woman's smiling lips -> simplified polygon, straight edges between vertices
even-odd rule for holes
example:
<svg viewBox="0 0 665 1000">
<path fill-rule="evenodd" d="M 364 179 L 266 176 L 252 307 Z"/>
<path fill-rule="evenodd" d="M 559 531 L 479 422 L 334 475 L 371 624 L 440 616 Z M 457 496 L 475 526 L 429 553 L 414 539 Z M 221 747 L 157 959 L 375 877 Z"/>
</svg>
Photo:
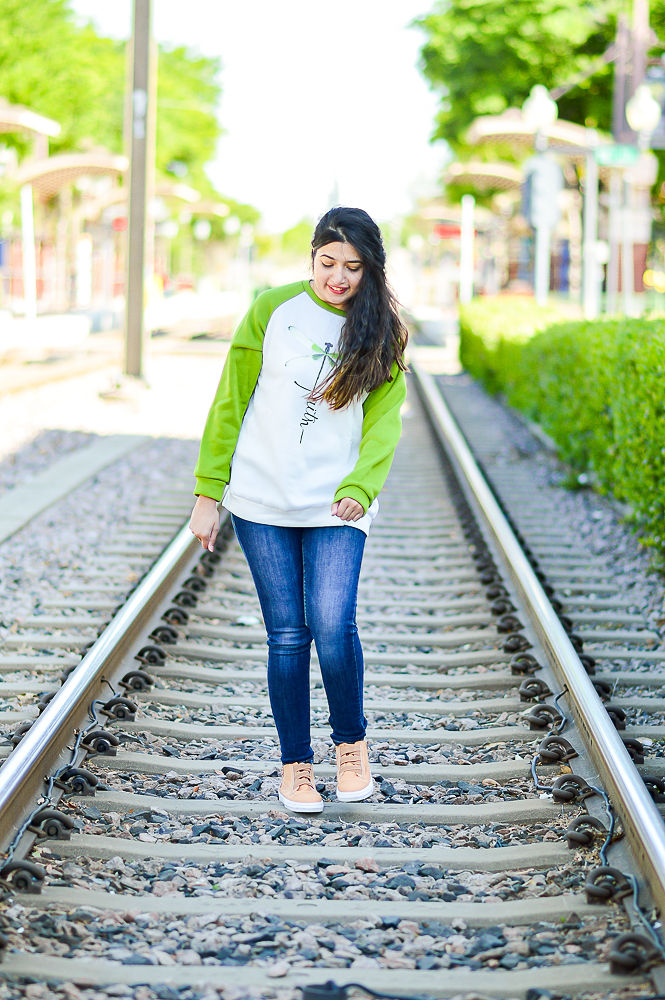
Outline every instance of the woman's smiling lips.
<svg viewBox="0 0 665 1000">
<path fill-rule="evenodd" d="M 328 283 L 328 287 L 334 294 L 339 295 L 343 294 L 348 291 L 348 287 L 337 286 L 329 284 Z"/>
</svg>

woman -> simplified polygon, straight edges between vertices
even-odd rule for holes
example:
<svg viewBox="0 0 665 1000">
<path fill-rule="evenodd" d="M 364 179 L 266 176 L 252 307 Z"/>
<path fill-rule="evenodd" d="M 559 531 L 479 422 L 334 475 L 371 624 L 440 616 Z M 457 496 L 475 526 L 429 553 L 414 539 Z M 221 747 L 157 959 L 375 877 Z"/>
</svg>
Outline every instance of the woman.
<svg viewBox="0 0 665 1000">
<path fill-rule="evenodd" d="M 219 527 L 218 500 L 231 512 L 234 528 L 255 583 L 268 635 L 268 686 L 271 706 L 280 741 L 283 775 L 278 797 L 287 808 L 300 812 L 320 812 L 324 806 L 315 784 L 310 737 L 309 672 L 311 643 L 314 638 L 327 699 L 337 764 L 337 798 L 356 802 L 372 794 L 363 709 L 363 659 L 355 619 L 358 580 L 366 535 L 378 509 L 377 497 L 386 479 L 401 430 L 400 408 L 406 395 L 404 351 L 408 337 L 385 277 L 385 254 L 379 228 L 361 209 L 336 207 L 320 218 L 312 242 L 313 278 L 260 293 L 237 329 L 205 427 L 196 470 L 196 502 L 189 527 L 204 547 L 212 552 Z"/>
</svg>

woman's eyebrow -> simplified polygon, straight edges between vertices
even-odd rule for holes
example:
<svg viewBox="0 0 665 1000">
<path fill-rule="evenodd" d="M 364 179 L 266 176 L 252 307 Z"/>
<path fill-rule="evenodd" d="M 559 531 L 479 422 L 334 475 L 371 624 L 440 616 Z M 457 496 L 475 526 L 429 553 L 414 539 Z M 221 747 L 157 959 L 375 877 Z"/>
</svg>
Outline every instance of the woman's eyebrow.
<svg viewBox="0 0 665 1000">
<path fill-rule="evenodd" d="M 349 264 L 349 263 L 354 264 L 361 264 L 363 260 L 359 259 L 349 259 L 342 262 Z M 321 254 L 321 258 L 325 257 L 330 260 L 336 261 L 338 259 L 326 254 Z"/>
</svg>

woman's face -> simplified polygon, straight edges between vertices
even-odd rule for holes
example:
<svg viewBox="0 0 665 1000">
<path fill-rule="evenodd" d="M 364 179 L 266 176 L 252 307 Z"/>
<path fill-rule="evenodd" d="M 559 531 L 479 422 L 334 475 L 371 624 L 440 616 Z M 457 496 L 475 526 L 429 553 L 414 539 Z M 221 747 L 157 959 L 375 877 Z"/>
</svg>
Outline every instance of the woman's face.
<svg viewBox="0 0 665 1000">
<path fill-rule="evenodd" d="M 317 296 L 325 302 L 343 310 L 356 293 L 363 275 L 363 265 L 360 255 L 353 245 L 343 242 L 332 242 L 317 249 L 314 257 L 312 286 Z"/>
</svg>

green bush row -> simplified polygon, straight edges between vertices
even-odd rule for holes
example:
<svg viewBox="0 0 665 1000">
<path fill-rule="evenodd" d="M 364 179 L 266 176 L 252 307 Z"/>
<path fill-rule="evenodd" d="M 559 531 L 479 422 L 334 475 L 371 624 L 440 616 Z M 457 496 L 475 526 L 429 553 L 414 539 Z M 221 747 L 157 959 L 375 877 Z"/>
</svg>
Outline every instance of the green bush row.
<svg viewBox="0 0 665 1000">
<path fill-rule="evenodd" d="M 590 473 L 600 488 L 630 505 L 647 541 L 665 557 L 665 321 L 661 319 L 606 319 L 590 322 L 552 318 L 528 300 L 477 300 L 460 310 L 460 357 L 465 368 L 493 394 L 501 393 L 509 403 L 543 428 L 556 444 L 562 458 L 578 472 Z"/>
</svg>

